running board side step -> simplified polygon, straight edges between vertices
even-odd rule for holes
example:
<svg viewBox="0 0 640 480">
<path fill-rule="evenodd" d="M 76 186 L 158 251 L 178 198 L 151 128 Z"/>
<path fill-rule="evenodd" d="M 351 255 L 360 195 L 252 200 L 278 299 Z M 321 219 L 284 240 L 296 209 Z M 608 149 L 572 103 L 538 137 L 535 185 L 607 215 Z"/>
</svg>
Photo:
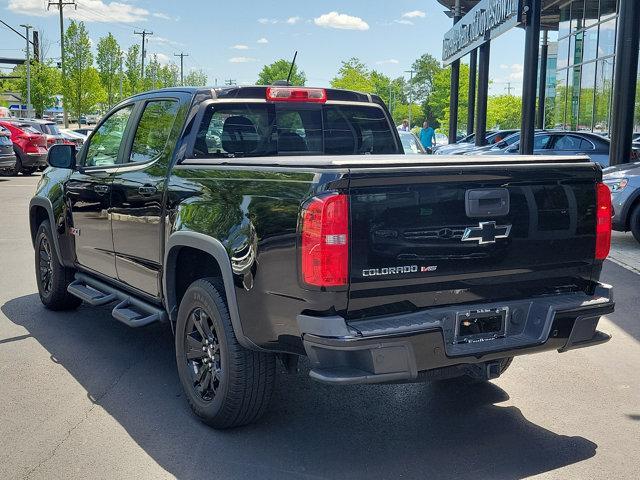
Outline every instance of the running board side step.
<svg viewBox="0 0 640 480">
<path fill-rule="evenodd" d="M 119 301 L 112 311 L 112 317 L 132 328 L 144 326 L 157 321 L 166 321 L 168 317 L 165 310 L 148 302 L 139 299 L 117 288 L 83 273 L 76 273 L 75 280 L 68 286 L 67 291 L 92 306 L 106 305 L 115 301 Z"/>
</svg>

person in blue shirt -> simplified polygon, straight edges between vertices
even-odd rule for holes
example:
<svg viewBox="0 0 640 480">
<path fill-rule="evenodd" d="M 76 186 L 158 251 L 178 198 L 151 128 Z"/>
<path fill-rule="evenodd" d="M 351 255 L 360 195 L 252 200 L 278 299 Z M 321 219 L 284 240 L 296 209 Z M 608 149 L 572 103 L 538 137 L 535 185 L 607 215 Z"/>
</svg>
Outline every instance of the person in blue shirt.
<svg viewBox="0 0 640 480">
<path fill-rule="evenodd" d="M 434 129 L 429 126 L 429 122 L 425 121 L 420 131 L 420 139 L 422 146 L 426 149 L 428 153 L 432 153 L 432 148 L 436 145 L 435 134 Z"/>
</svg>

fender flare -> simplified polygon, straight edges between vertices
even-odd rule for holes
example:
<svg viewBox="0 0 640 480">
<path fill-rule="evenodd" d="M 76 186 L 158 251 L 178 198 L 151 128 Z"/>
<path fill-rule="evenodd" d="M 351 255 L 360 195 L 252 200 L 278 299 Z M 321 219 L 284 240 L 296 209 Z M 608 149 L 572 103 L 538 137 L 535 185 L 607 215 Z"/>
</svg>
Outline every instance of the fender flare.
<svg viewBox="0 0 640 480">
<path fill-rule="evenodd" d="M 37 226 L 32 224 L 33 220 L 32 210 L 36 207 L 41 207 L 46 210 L 52 230 L 51 234 L 53 238 L 55 250 L 59 260 L 63 263 L 59 242 L 53 210 L 53 206 L 50 200 L 44 197 L 33 197 L 29 204 L 29 221 L 32 244 L 33 248 L 35 248 L 35 236 L 38 232 L 33 228 Z"/>
<path fill-rule="evenodd" d="M 182 247 L 190 247 L 208 254 L 218 263 L 222 276 L 231 323 L 238 342 L 244 347 L 252 350 L 267 351 L 263 348 L 259 347 L 244 334 L 240 318 L 237 302 L 230 259 L 224 246 L 219 240 L 200 233 L 189 231 L 179 231 L 170 235 L 166 245 L 165 251 L 162 284 L 167 310 L 172 321 L 176 320 L 178 307 L 175 295 L 175 287 L 174 283 L 177 254 Z"/>
</svg>

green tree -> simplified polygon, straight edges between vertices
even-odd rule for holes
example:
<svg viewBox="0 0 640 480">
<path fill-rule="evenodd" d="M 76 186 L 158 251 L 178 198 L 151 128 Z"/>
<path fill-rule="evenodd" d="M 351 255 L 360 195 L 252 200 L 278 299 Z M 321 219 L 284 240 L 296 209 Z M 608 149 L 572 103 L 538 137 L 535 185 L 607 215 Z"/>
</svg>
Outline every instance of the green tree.
<svg viewBox="0 0 640 480">
<path fill-rule="evenodd" d="M 373 93 L 375 88 L 370 72 L 367 66 L 356 57 L 353 57 L 346 61 L 343 61 L 336 77 L 331 80 L 331 86 L 334 88 L 353 90 L 368 93 Z"/>
<path fill-rule="evenodd" d="M 64 107 L 70 112 L 73 118 L 78 119 L 81 114 L 86 113 L 95 108 L 97 103 L 105 100 L 105 96 L 98 73 L 93 67 L 93 57 L 89 38 L 84 22 L 77 22 L 72 20 L 65 34 L 65 58 L 66 76 L 63 80 Z"/>
<path fill-rule="evenodd" d="M 41 118 L 46 109 L 55 105 L 55 94 L 61 91 L 61 74 L 59 70 L 50 63 L 34 62 L 31 66 L 30 72 L 31 78 L 31 103 L 37 118 Z M 26 68 L 23 64 L 14 69 L 13 75 L 21 77 L 12 85 L 26 102 L 27 94 Z"/>
<path fill-rule="evenodd" d="M 97 47 L 96 63 L 102 85 L 106 93 L 107 105 L 110 109 L 116 102 L 116 93 L 119 92 L 120 72 L 120 63 L 122 55 L 122 51 L 114 36 L 110 32 L 108 35 L 99 39 Z"/>
<path fill-rule="evenodd" d="M 184 82 L 185 86 L 206 86 L 208 82 L 207 75 L 201 70 L 190 70 L 184 77 Z"/>
<path fill-rule="evenodd" d="M 79 121 L 80 115 L 90 112 L 95 111 L 99 104 L 106 101 L 106 93 L 101 83 L 98 71 L 93 67 L 89 67 L 82 72 L 82 82 L 70 82 L 68 93 L 71 102 L 69 110 L 72 119 Z"/>
<path fill-rule="evenodd" d="M 412 64 L 412 68 L 415 72 L 413 77 L 412 90 L 414 101 L 423 104 L 427 102 L 434 88 L 434 80 L 436 75 L 443 69 L 440 62 L 435 57 L 430 54 L 424 54 Z"/>
<path fill-rule="evenodd" d="M 506 95 L 499 95 L 495 96 L 489 96 L 487 104 L 487 127 L 491 129 L 506 129 L 519 128 L 521 124 L 522 112 L 522 99 L 520 96 Z"/>
<path fill-rule="evenodd" d="M 140 55 L 140 45 L 134 44 L 128 48 L 125 57 L 125 75 L 128 82 L 128 88 L 127 92 L 132 95 L 140 92 L 142 87 Z"/>
<path fill-rule="evenodd" d="M 179 68 L 174 63 L 167 65 L 162 65 L 158 70 L 158 88 L 173 87 L 179 85 Z"/>
<path fill-rule="evenodd" d="M 423 111 L 427 120 L 434 125 L 439 125 L 442 132 L 448 135 L 450 91 L 451 68 L 447 67 L 442 69 L 435 74 L 433 80 L 433 88 L 429 98 L 423 106 Z M 468 96 L 467 98 L 469 75 L 469 66 L 462 63 L 460 65 L 460 71 L 458 121 L 458 130 L 466 130 L 466 125 L 468 109 Z"/>
<path fill-rule="evenodd" d="M 288 76 L 291 65 L 291 61 L 285 59 L 281 59 L 264 66 L 259 74 L 257 82 L 258 85 L 270 85 L 279 80 L 286 80 Z M 306 82 L 306 76 L 304 72 L 298 69 L 298 65 L 294 65 L 290 81 L 291 85 L 304 86 Z"/>
</svg>

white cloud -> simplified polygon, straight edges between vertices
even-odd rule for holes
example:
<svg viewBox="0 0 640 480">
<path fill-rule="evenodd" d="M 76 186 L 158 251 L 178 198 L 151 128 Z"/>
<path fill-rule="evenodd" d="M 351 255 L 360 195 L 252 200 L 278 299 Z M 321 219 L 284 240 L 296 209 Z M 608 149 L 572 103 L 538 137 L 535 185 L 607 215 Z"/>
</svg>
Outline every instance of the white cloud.
<svg viewBox="0 0 640 480">
<path fill-rule="evenodd" d="M 402 18 L 425 18 L 426 14 L 424 11 L 416 10 L 412 11 L 410 11 L 403 14 L 402 13 Z"/>
<path fill-rule="evenodd" d="M 509 65 L 505 64 L 500 64 L 500 69 L 508 69 L 510 68 Z"/>
<path fill-rule="evenodd" d="M 247 50 L 250 48 L 246 45 L 241 44 L 237 44 L 229 48 L 239 50 Z"/>
<path fill-rule="evenodd" d="M 415 24 L 411 21 L 406 19 L 401 19 L 397 20 L 394 20 L 394 23 L 406 25 L 413 25 Z"/>
<path fill-rule="evenodd" d="M 263 38 L 258 39 L 257 42 L 259 44 L 268 44 L 269 42 L 267 38 L 261 37 Z"/>
<path fill-rule="evenodd" d="M 158 62 L 163 65 L 166 65 L 170 63 L 170 59 L 168 55 L 161 53 L 157 53 L 152 55 L 155 56 Z"/>
<path fill-rule="evenodd" d="M 233 57 L 229 59 L 230 64 L 231 63 L 247 63 L 256 61 L 256 59 L 251 57 L 239 56 L 241 57 Z"/>
<path fill-rule="evenodd" d="M 376 61 L 377 66 L 378 65 L 393 64 L 399 64 L 400 62 L 396 59 L 391 58 L 391 59 L 382 60 Z"/>
<path fill-rule="evenodd" d="M 183 46 L 186 44 L 179 42 L 172 40 L 161 36 L 155 35 L 147 36 L 149 43 L 155 43 L 161 45 Z"/>
<path fill-rule="evenodd" d="M 292 16 L 294 17 L 289 17 L 286 21 L 286 23 L 290 25 L 294 25 L 298 23 L 301 19 L 301 17 L 297 16 Z"/>
<path fill-rule="evenodd" d="M 339 13 L 335 11 L 332 11 L 314 19 L 314 23 L 318 26 L 325 28 L 343 29 L 365 31 L 369 29 L 369 26 L 362 18 Z"/>
<path fill-rule="evenodd" d="M 519 81 L 523 80 L 524 65 L 520 64 L 513 64 L 509 66 L 510 73 L 509 74 L 509 78 L 510 80 Z"/>
<path fill-rule="evenodd" d="M 266 24 L 274 24 L 279 23 L 279 20 L 274 18 L 259 18 L 258 21 L 258 23 L 265 25 Z"/>
<path fill-rule="evenodd" d="M 165 20 L 170 20 L 173 18 L 167 14 L 160 12 L 155 12 L 151 14 L 153 17 Z"/>
<path fill-rule="evenodd" d="M 108 23 L 112 22 L 127 23 L 146 21 L 151 13 L 148 10 L 125 3 L 117 2 L 119 1 L 106 2 L 102 0 L 83 0 L 78 2 L 78 9 L 67 9 L 65 12 L 69 18 L 90 22 Z M 57 15 L 57 10 L 54 8 L 47 10 L 44 2 L 40 0 L 9 0 L 7 8 L 14 13 L 32 16 L 37 16 L 42 17 L 52 15 Z"/>
</svg>

